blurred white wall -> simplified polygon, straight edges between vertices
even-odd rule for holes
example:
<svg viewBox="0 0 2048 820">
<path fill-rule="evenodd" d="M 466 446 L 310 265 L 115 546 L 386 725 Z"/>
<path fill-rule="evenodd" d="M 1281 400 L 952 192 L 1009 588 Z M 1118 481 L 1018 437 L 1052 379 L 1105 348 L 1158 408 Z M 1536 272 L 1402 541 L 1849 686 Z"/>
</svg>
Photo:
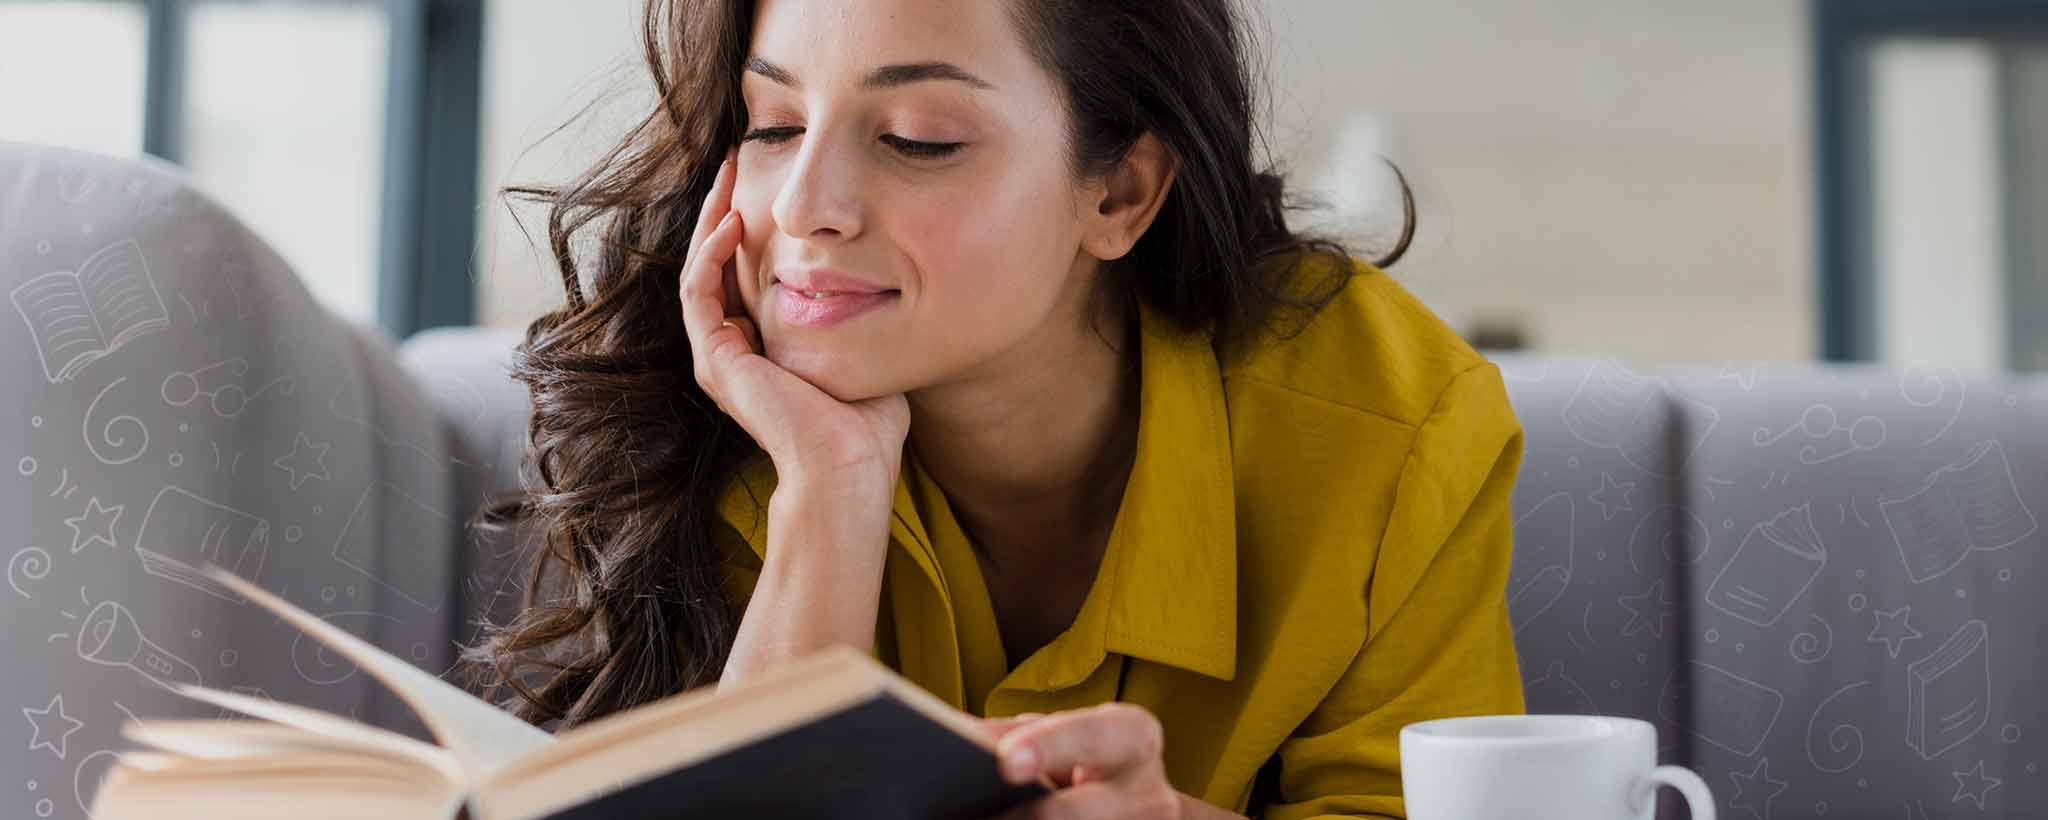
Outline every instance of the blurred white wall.
<svg viewBox="0 0 2048 820">
<path fill-rule="evenodd" d="M 564 299 L 559 274 L 547 248 L 545 207 L 511 202 L 525 226 L 524 234 L 497 190 L 505 185 L 566 183 L 586 167 L 655 103 L 639 58 L 639 0 L 491 0 L 486 12 L 480 146 L 477 276 L 477 323 L 522 325 Z M 588 116 L 575 116 L 587 106 L 595 106 Z"/>
<path fill-rule="evenodd" d="M 1873 237 L 1878 359 L 1899 367 L 1951 366 L 1970 371 L 1998 370 L 2007 365 L 2004 223 L 1997 80 L 1997 54 L 1991 45 L 1978 41 L 1907 38 L 1878 41 L 1868 51 L 1872 90 Z"/>
<path fill-rule="evenodd" d="M 1552 0 L 1251 0 L 1271 78 L 1269 141 L 1303 187 L 1328 190 L 1349 233 L 1383 238 L 1398 218 L 1368 152 L 1382 151 L 1398 163 L 1418 192 L 1422 224 L 1415 246 L 1392 272 L 1461 330 L 1481 320 L 1519 324 L 1533 347 L 1545 351 L 1697 363 L 1808 358 L 1815 352 L 1807 51 L 1803 4 L 1776 0 Z M 634 57 L 636 0 L 492 0 L 486 58 L 483 184 L 566 179 L 645 103 Z M 544 258 L 541 213 L 530 208 L 535 243 L 526 242 L 490 196 L 482 213 L 479 321 L 520 324 L 562 297 Z M 589 95 L 624 83 L 628 91 L 604 117 L 518 157 Z"/>
</svg>

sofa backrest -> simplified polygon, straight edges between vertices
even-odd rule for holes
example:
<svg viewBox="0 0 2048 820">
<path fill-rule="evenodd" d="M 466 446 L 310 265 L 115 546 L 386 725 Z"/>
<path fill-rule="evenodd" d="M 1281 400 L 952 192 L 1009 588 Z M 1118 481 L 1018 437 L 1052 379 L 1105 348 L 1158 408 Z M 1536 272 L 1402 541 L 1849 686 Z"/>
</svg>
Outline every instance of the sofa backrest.
<svg viewBox="0 0 2048 820">
<path fill-rule="evenodd" d="M 417 721 L 366 676 L 264 610 L 194 572 L 205 561 L 223 565 L 402 658 L 438 672 L 451 664 L 450 625 L 462 617 L 452 562 L 453 469 L 437 413 L 449 406 L 405 375 L 383 335 L 335 318 L 317 304 L 280 256 L 168 164 L 0 142 L 0 373 L 9 387 L 0 393 L 0 519 L 6 523 L 6 628 L 0 632 L 0 687 L 7 703 L 0 769 L 17 774 L 5 785 L 7 816 L 78 818 L 116 751 L 131 745 L 117 733 L 126 718 L 213 716 L 222 712 L 169 691 L 181 681 L 269 696 L 424 735 Z"/>
<path fill-rule="evenodd" d="M 2037 693 L 2048 673 L 2042 635 L 2048 615 L 2040 601 L 2048 523 L 2048 380 L 1938 370 L 1792 364 L 1635 370 L 1614 361 L 1498 356 L 1528 440 L 1516 494 L 1516 558 L 1508 593 L 1531 711 L 1628 715 L 1655 722 L 1666 761 L 1691 766 L 1707 779 L 1727 817 L 1939 816 L 1964 811 L 2011 817 L 2048 815 L 2037 764 L 2048 750 Z"/>
</svg>

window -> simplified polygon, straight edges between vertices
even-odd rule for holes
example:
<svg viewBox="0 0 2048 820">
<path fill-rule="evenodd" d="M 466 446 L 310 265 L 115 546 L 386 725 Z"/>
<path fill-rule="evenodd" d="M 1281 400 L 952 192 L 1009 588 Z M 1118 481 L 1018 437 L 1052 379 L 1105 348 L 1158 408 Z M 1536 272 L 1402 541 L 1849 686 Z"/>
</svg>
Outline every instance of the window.
<svg viewBox="0 0 2048 820">
<path fill-rule="evenodd" d="M 1874 360 L 1898 366 L 1942 366 L 1968 370 L 2048 370 L 2048 241 L 2038 229 L 2048 209 L 2048 0 L 1816 0 L 1823 317 L 1828 358 Z"/>
<path fill-rule="evenodd" d="M 366 2 L 227 2 L 201 0 L 187 5 L 185 78 L 179 158 L 207 191 L 215 195 L 282 254 L 316 297 L 340 315 L 364 323 L 376 321 L 378 242 L 389 53 L 388 21 L 381 4 Z"/>
<path fill-rule="evenodd" d="M 221 201 L 288 261 L 316 298 L 342 317 L 380 325 L 395 338 L 437 324 L 467 324 L 470 315 L 480 40 L 484 4 L 475 0 L 0 0 L 0 139 L 57 144 L 119 155 L 149 152 L 187 167 L 197 186 Z"/>
<path fill-rule="evenodd" d="M 146 13 L 140 0 L 29 2 L 0 0 L 0 113 L 0 139 L 61 145 L 115 155 L 135 155 L 143 149 Z"/>
</svg>

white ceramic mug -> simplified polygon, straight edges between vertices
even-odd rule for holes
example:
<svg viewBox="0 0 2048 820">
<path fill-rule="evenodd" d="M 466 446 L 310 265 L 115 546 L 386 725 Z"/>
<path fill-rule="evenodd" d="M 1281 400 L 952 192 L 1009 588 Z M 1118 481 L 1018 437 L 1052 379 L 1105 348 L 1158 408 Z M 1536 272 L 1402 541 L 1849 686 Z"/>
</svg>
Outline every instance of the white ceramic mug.
<svg viewBox="0 0 2048 820">
<path fill-rule="evenodd" d="M 1631 718 L 1579 715 L 1487 715 L 1430 720 L 1409 724 L 1400 731 L 1400 762 L 1406 811 L 1409 820 L 1527 820 L 1531 818 L 1570 818 L 1574 820 L 1652 820 L 1656 788 L 1663 785 L 1676 787 L 1687 801 L 1693 820 L 1715 820 L 1715 806 L 1708 787 L 1694 772 L 1682 767 L 1656 765 L 1656 729 L 1646 721 Z"/>
</svg>

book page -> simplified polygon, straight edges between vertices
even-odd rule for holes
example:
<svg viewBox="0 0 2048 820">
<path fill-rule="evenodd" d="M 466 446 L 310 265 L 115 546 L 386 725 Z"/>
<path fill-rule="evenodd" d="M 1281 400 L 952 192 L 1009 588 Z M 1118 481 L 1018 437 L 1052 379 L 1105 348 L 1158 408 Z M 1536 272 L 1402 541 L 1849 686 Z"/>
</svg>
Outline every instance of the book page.
<svg viewBox="0 0 2048 820">
<path fill-rule="evenodd" d="M 263 719 L 263 726 L 281 727 L 314 738 L 434 765 L 446 771 L 451 778 L 462 780 L 463 773 L 447 751 L 404 735 L 318 710 L 263 698 L 178 682 L 172 690 L 187 697 Z M 187 730 L 218 735 L 217 742 L 230 743 L 238 728 L 234 722 L 208 721 L 148 720 L 133 722 L 135 729 L 130 730 L 128 721 L 123 722 L 123 735 L 141 742 L 164 745 L 156 741 L 166 738 L 178 743 L 177 733 Z M 187 723 L 197 723 L 200 729 L 190 729 Z M 196 752 L 180 749 L 189 755 Z"/>
<path fill-rule="evenodd" d="M 458 688 L 293 605 L 253 583 L 208 561 L 201 570 L 208 576 L 270 610 L 308 634 L 331 647 L 385 685 L 412 707 L 437 740 L 456 757 L 470 782 L 479 782 L 524 753 L 549 745 L 554 736 Z"/>
<path fill-rule="evenodd" d="M 403 751 L 375 743 L 362 743 L 355 739 L 307 731 L 298 727 L 261 719 L 124 719 L 119 733 L 129 740 L 152 748 L 197 758 L 222 759 L 279 753 L 301 752 L 350 753 L 416 764 L 422 759 L 413 749 Z M 426 744 L 416 744 L 426 748 L 425 759 L 446 758 L 446 753 Z"/>
</svg>

